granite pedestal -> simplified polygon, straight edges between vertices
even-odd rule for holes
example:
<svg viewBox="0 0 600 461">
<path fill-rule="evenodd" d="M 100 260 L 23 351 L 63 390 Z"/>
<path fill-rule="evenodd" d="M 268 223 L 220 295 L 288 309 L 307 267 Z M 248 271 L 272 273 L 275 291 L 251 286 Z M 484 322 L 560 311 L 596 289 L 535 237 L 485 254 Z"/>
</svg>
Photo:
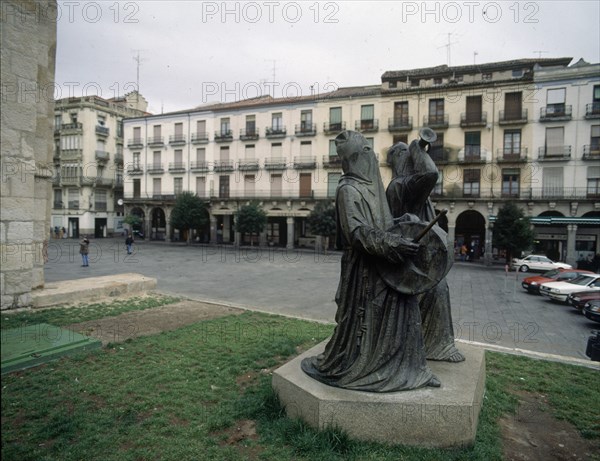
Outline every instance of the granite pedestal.
<svg viewBox="0 0 600 461">
<path fill-rule="evenodd" d="M 468 445 L 474 442 L 485 386 L 485 369 L 484 350 L 478 347 L 460 344 L 460 349 L 467 361 L 456 363 L 428 361 L 429 365 L 442 384 L 440 388 L 429 387 L 408 391 L 389 393 L 376 393 L 346 390 L 322 384 L 305 374 L 299 366 L 303 358 L 321 354 L 328 341 L 324 341 L 276 370 L 273 375 L 272 385 L 286 409 L 288 417 L 301 419 L 314 428 L 336 427 L 345 431 L 353 438 L 360 440 L 428 447 L 446 447 Z"/>
</svg>

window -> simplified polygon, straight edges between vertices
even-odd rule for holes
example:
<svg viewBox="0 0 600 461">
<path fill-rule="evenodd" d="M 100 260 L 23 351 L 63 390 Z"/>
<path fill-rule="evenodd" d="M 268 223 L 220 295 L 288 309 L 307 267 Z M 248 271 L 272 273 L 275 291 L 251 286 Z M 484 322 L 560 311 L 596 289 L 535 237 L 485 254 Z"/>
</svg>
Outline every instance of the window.
<svg viewBox="0 0 600 461">
<path fill-rule="evenodd" d="M 565 108 L 566 88 L 561 88 L 557 89 L 547 89 L 547 100 L 546 115 L 565 115 Z"/>
<path fill-rule="evenodd" d="M 61 128 L 62 124 L 62 116 L 60 115 L 56 115 L 54 118 L 54 124 L 55 130 L 57 130 Z"/>
<path fill-rule="evenodd" d="M 196 161 L 198 165 L 203 164 L 206 160 L 206 149 L 204 148 L 197 148 L 196 151 Z"/>
<path fill-rule="evenodd" d="M 196 177 L 196 194 L 200 197 L 206 197 L 206 177 Z"/>
<path fill-rule="evenodd" d="M 419 87 L 420 85 L 420 80 L 418 79 L 411 79 L 410 82 L 410 86 L 413 87 Z"/>
<path fill-rule="evenodd" d="M 247 115 L 246 118 L 246 135 L 253 136 L 256 132 L 256 126 L 255 115 Z"/>
<path fill-rule="evenodd" d="M 565 155 L 564 136 L 564 127 L 554 127 L 552 128 L 546 128 L 545 154 L 550 157 L 555 156 L 561 157 Z"/>
<path fill-rule="evenodd" d="M 124 137 L 123 136 L 123 122 L 121 121 L 117 121 L 117 126 L 116 124 L 117 129 L 116 136 L 120 138 Z"/>
<path fill-rule="evenodd" d="M 70 116 L 71 123 L 74 124 L 78 123 L 78 116 L 76 112 L 74 112 L 69 114 Z"/>
<path fill-rule="evenodd" d="M 520 156 L 521 150 L 521 130 L 506 130 L 504 133 L 504 139 L 503 156 L 510 158 L 510 156 Z"/>
<path fill-rule="evenodd" d="M 489 72 L 484 72 L 486 73 L 482 73 L 482 80 L 491 80 L 493 76 L 493 73 Z"/>
<path fill-rule="evenodd" d="M 94 199 L 95 197 L 95 202 L 94 206 L 96 211 L 106 211 L 107 209 L 107 191 L 103 189 L 96 189 L 95 192 Z"/>
<path fill-rule="evenodd" d="M 520 173 L 518 169 L 502 169 L 502 197 L 519 197 L 519 181 Z"/>
<path fill-rule="evenodd" d="M 274 158 L 282 158 L 283 154 L 282 145 L 282 143 L 272 143 L 271 146 L 271 157 Z"/>
<path fill-rule="evenodd" d="M 522 92 L 514 92 L 512 93 L 506 93 L 505 95 L 504 116 L 505 120 L 519 120 L 523 118 L 522 109 Z"/>
<path fill-rule="evenodd" d="M 542 170 L 542 181 L 543 197 L 547 198 L 556 197 L 560 197 L 564 194 L 563 183 L 564 173 L 562 167 L 544 167 Z"/>
<path fill-rule="evenodd" d="M 361 130 L 374 129 L 374 105 L 361 105 L 361 118 L 360 122 Z"/>
<path fill-rule="evenodd" d="M 433 84 L 437 86 L 437 85 L 441 85 L 442 83 L 442 78 L 437 77 L 433 79 Z"/>
<path fill-rule="evenodd" d="M 133 139 L 134 143 L 141 143 L 141 127 L 134 127 L 133 130 Z"/>
<path fill-rule="evenodd" d="M 79 190 L 76 188 L 69 188 L 68 191 L 68 208 L 71 209 L 79 209 Z"/>
<path fill-rule="evenodd" d="M 179 177 L 175 177 L 177 178 L 174 178 L 174 194 L 177 195 L 181 194 L 183 191 L 183 178 Z"/>
<path fill-rule="evenodd" d="M 312 131 L 312 110 L 304 110 L 302 111 L 301 112 L 301 131 Z"/>
<path fill-rule="evenodd" d="M 440 124 L 444 123 L 444 99 L 431 99 L 429 102 L 429 124 L 435 125 L 436 124 Z"/>
<path fill-rule="evenodd" d="M 517 70 L 512 70 L 512 78 L 520 78 L 524 75 L 524 71 L 521 69 Z"/>
<path fill-rule="evenodd" d="M 593 167 L 588 167 L 587 172 L 587 197 L 600 198 L 600 167 L 595 166 Z"/>
<path fill-rule="evenodd" d="M 474 132 L 465 132 L 465 159 L 480 159 L 480 149 L 481 141 L 480 139 L 481 135 L 479 131 Z"/>
<path fill-rule="evenodd" d="M 593 90 L 593 102 L 600 102 L 600 85 L 594 85 Z"/>
<path fill-rule="evenodd" d="M 590 132 L 590 154 L 596 155 L 600 154 L 600 125 L 592 125 Z"/>
<path fill-rule="evenodd" d="M 180 149 L 178 149 L 174 151 L 174 166 L 177 168 L 182 168 L 184 167 L 183 160 L 183 151 Z"/>
<path fill-rule="evenodd" d="M 336 192 L 337 188 L 341 175 L 341 173 L 329 173 L 328 176 L 328 187 L 327 196 L 333 198 L 336 196 Z"/>
<path fill-rule="evenodd" d="M 180 138 L 183 134 L 183 123 L 175 123 L 174 128 L 174 132 L 175 136 Z"/>
<path fill-rule="evenodd" d="M 271 174 L 270 180 L 271 184 L 271 197 L 281 197 L 282 195 L 282 175 L 280 174 Z"/>
<path fill-rule="evenodd" d="M 335 140 L 331 139 L 333 140 L 329 140 L 329 155 L 330 157 L 335 156 L 337 156 L 337 150 L 335 142 Z"/>
<path fill-rule="evenodd" d="M 299 191 L 300 197 L 312 197 L 312 193 L 311 180 L 312 177 L 311 173 L 300 173 L 299 178 Z"/>
<path fill-rule="evenodd" d="M 155 169 L 160 169 L 162 168 L 161 161 L 161 151 L 154 151 L 153 154 L 153 163 L 152 168 Z"/>
<path fill-rule="evenodd" d="M 133 155 L 133 168 L 135 169 L 139 169 L 140 165 L 140 152 L 134 152 Z"/>
<path fill-rule="evenodd" d="M 482 98 L 481 94 L 476 96 L 467 96 L 466 101 L 466 122 L 471 123 L 476 122 L 480 122 L 482 119 Z"/>
<path fill-rule="evenodd" d="M 408 144 L 408 135 L 406 134 L 400 134 L 398 135 L 394 135 L 392 144 L 395 144 L 401 142 Z"/>
<path fill-rule="evenodd" d="M 442 196 L 443 194 L 443 171 L 439 170 L 438 178 L 433 190 L 432 191 L 432 195 Z"/>
<path fill-rule="evenodd" d="M 220 123 L 220 132 L 221 136 L 226 136 L 230 134 L 230 119 L 228 118 L 221 118 Z"/>
<path fill-rule="evenodd" d="M 81 148 L 81 136 L 77 135 L 70 135 L 66 136 L 60 136 L 61 146 L 61 150 L 72 150 Z"/>
<path fill-rule="evenodd" d="M 135 199 L 139 199 L 141 196 L 141 181 L 139 178 L 135 178 L 134 180 L 133 178 L 133 198 Z"/>
<path fill-rule="evenodd" d="M 97 117 L 98 121 L 97 122 L 99 126 L 105 127 L 106 125 L 106 116 L 102 115 L 98 115 Z"/>
<path fill-rule="evenodd" d="M 229 146 L 221 146 L 220 151 L 220 158 L 221 162 L 225 163 L 229 161 Z"/>
<path fill-rule="evenodd" d="M 463 197 L 479 197 L 480 191 L 480 169 L 464 169 L 463 192 Z"/>
<path fill-rule="evenodd" d="M 395 81 L 390 81 L 388 85 L 389 88 L 397 88 L 397 82 Z"/>
<path fill-rule="evenodd" d="M 244 193 L 245 197 L 254 197 L 255 195 L 255 187 L 256 179 L 255 175 L 244 175 Z"/>
<path fill-rule="evenodd" d="M 230 192 L 230 177 L 228 176 L 219 176 L 219 198 L 229 198 Z"/>
<path fill-rule="evenodd" d="M 122 186 L 123 184 L 123 170 L 122 166 L 117 166 L 115 174 L 115 182 L 117 186 Z"/>
<path fill-rule="evenodd" d="M 432 143 L 429 148 L 429 154 L 433 161 L 436 162 L 447 160 L 445 155 L 444 146 L 444 137 L 443 133 L 439 133 L 435 142 Z"/>
<path fill-rule="evenodd" d="M 153 197 L 160 197 L 162 193 L 161 182 L 161 178 L 153 178 Z"/>
<path fill-rule="evenodd" d="M 400 101 L 394 103 L 394 126 L 409 126 L 409 121 L 408 116 L 409 110 L 408 101 Z"/>
<path fill-rule="evenodd" d="M 161 140 L 160 139 L 161 135 L 161 125 L 157 125 L 153 126 L 153 136 L 155 141 Z"/>
<path fill-rule="evenodd" d="M 202 120 L 203 121 L 197 121 L 196 124 L 196 135 L 198 139 L 203 139 L 206 135 L 206 121 Z"/>
<path fill-rule="evenodd" d="M 55 189 L 54 192 L 54 203 L 53 208 L 59 209 L 63 207 L 62 194 L 62 190 L 60 189 Z"/>
<path fill-rule="evenodd" d="M 273 113 L 272 116 L 272 124 L 271 126 L 274 131 L 279 131 L 283 129 L 282 118 L 282 113 Z"/>
<path fill-rule="evenodd" d="M 334 107 L 329 109 L 329 131 L 338 131 L 342 130 L 342 107 Z"/>
</svg>

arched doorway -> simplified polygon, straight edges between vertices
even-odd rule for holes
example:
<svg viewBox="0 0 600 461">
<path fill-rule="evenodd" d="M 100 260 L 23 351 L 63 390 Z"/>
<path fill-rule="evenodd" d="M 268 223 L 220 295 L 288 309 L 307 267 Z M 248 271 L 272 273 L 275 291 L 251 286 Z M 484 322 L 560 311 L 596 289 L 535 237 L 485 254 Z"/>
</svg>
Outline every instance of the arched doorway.
<svg viewBox="0 0 600 461">
<path fill-rule="evenodd" d="M 443 215 L 438 221 L 438 224 L 447 234 L 449 230 L 448 224 L 448 220 L 447 215 Z M 435 208 L 435 212 L 436 216 L 440 214 L 440 210 L 436 209 Z"/>
<path fill-rule="evenodd" d="M 142 208 L 138 207 L 135 207 L 131 209 L 130 214 L 139 218 L 139 223 L 131 226 L 131 230 L 138 233 L 138 236 L 140 232 L 142 236 L 146 236 L 144 231 L 145 227 L 145 214 Z"/>
<path fill-rule="evenodd" d="M 165 240 L 166 232 L 166 219 L 164 210 L 158 207 L 152 209 L 151 214 L 151 221 L 150 238 L 153 240 Z"/>
<path fill-rule="evenodd" d="M 567 230 L 565 225 L 549 224 L 535 224 L 534 254 L 538 254 L 545 255 L 549 258 L 555 261 L 564 261 L 566 257 L 567 241 Z M 553 210 L 540 213 L 537 217 L 564 217 L 563 213 Z"/>
<path fill-rule="evenodd" d="M 461 213 L 457 218 L 455 232 L 456 245 L 460 248 L 463 244 L 467 247 L 468 261 L 477 260 L 483 256 L 485 248 L 485 218 L 479 212 L 472 210 L 468 210 Z"/>
<path fill-rule="evenodd" d="M 594 271 L 598 271 L 600 268 L 598 258 L 596 256 L 600 251 L 598 243 L 598 239 L 600 238 L 600 231 L 597 225 L 589 223 L 590 224 L 578 224 L 576 241 L 575 246 L 577 261 L 577 268 Z M 592 211 L 583 214 L 581 218 L 600 218 L 600 211 Z"/>
</svg>

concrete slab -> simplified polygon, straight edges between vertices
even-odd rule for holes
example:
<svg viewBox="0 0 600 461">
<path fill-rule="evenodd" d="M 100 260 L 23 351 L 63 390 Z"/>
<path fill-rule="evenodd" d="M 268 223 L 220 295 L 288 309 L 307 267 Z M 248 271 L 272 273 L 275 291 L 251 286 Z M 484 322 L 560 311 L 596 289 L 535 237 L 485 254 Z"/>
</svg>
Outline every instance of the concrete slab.
<svg viewBox="0 0 600 461">
<path fill-rule="evenodd" d="M 302 358 L 320 354 L 328 341 L 324 341 L 273 372 L 272 384 L 286 410 L 288 417 L 301 419 L 315 428 L 337 427 L 345 431 L 352 437 L 359 440 L 427 447 L 445 447 L 469 445 L 474 442 L 485 386 L 485 370 L 484 349 L 461 344 L 461 351 L 466 357 L 466 361 L 460 363 L 428 362 L 433 371 L 443 384 L 440 388 L 425 388 L 409 391 L 390 393 L 373 393 L 341 389 L 325 385 L 311 378 L 300 369 Z"/>
<path fill-rule="evenodd" d="M 102 344 L 99 340 L 92 338 L 55 326 L 47 324 L 36 324 L 1 331 L 1 374 L 35 366 L 68 355 L 87 350 L 100 348 Z"/>
<path fill-rule="evenodd" d="M 134 273 L 122 273 L 124 274 L 93 277 L 74 280 L 69 280 L 46 283 L 44 289 L 32 291 L 33 308 L 37 308 L 86 301 L 84 302 L 94 301 L 109 297 L 114 297 L 146 292 L 155 289 L 157 284 L 157 279 Z"/>
</svg>

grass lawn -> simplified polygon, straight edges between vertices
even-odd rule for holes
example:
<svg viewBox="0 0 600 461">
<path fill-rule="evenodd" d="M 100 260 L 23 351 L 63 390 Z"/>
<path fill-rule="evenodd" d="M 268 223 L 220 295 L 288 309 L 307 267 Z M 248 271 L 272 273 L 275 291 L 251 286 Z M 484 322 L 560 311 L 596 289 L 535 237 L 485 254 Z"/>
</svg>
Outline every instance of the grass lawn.
<svg viewBox="0 0 600 461">
<path fill-rule="evenodd" d="M 515 411 L 517 399 L 513 392 L 521 390 L 546 393 L 555 416 L 571 421 L 585 437 L 599 439 L 600 391 L 597 372 L 589 369 L 493 353 L 486 353 L 487 376 L 486 391 L 475 444 L 471 447 L 451 450 L 406 448 L 351 441 L 342 433 L 333 430 L 317 433 L 300 422 L 287 419 L 271 389 L 269 371 L 298 353 L 318 343 L 331 333 L 333 326 L 250 312 L 201 322 L 177 330 L 109 346 L 101 350 L 68 358 L 39 367 L 2 376 L 2 459 L 19 461 L 34 460 L 119 460 L 227 460 L 248 459 L 283 460 L 502 460 L 498 420 L 501 415 Z M 91 319 L 68 319 L 70 308 L 29 314 L 26 319 L 2 315 L 2 328 L 15 327 L 23 322 L 65 324 Z M 141 298 L 127 306 L 97 305 L 94 316 L 120 313 L 119 309 L 149 308 L 149 300 Z M 243 426 L 247 432 L 245 437 L 235 436 Z"/>
</svg>

